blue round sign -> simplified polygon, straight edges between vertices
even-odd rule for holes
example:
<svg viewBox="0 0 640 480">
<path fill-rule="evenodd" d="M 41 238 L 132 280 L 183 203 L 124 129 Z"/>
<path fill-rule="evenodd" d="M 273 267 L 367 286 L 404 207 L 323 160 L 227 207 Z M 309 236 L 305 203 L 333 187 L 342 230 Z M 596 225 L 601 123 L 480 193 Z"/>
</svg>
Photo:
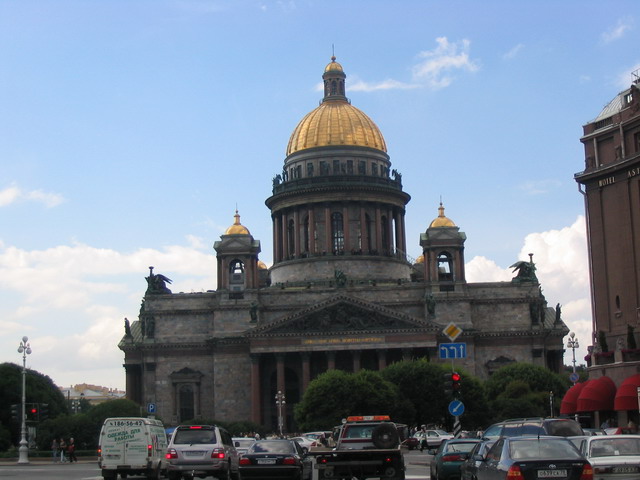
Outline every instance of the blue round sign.
<svg viewBox="0 0 640 480">
<path fill-rule="evenodd" d="M 454 400 L 449 403 L 448 409 L 449 413 L 453 416 L 459 416 L 463 414 L 465 409 L 463 402 L 459 400 Z"/>
<path fill-rule="evenodd" d="M 572 373 L 569 378 L 571 382 L 576 383 L 579 379 L 579 374 L 577 373 Z"/>
</svg>

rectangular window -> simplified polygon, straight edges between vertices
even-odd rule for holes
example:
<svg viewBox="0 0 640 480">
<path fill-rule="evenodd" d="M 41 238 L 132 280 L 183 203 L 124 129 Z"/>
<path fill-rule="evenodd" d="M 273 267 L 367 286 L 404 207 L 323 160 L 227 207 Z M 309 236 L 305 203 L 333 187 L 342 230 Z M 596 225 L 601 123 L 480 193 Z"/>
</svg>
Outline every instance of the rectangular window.
<svg viewBox="0 0 640 480">
<path fill-rule="evenodd" d="M 358 174 L 362 175 L 366 175 L 366 165 L 365 161 L 361 160 L 359 161 L 358 162 Z"/>
<path fill-rule="evenodd" d="M 338 160 L 333 160 L 333 174 L 339 174 L 340 172 L 340 161 Z"/>
<path fill-rule="evenodd" d="M 321 175 L 325 175 L 329 173 L 329 168 L 327 162 L 323 161 L 320 161 L 320 173 Z"/>
<path fill-rule="evenodd" d="M 373 163 L 372 166 L 372 176 L 378 176 L 378 165 L 375 163 Z"/>
<path fill-rule="evenodd" d="M 353 164 L 353 160 L 347 160 L 347 172 L 348 174 L 352 174 L 354 173 Z"/>
<path fill-rule="evenodd" d="M 313 163 L 308 163 L 307 166 L 307 177 L 313 177 L 314 170 L 313 167 Z"/>
</svg>

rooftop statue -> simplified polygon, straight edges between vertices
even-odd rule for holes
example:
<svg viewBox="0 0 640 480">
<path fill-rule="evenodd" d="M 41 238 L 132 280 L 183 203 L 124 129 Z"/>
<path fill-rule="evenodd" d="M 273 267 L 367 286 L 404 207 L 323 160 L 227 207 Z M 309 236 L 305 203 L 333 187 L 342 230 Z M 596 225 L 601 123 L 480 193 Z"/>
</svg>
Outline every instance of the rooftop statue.
<svg viewBox="0 0 640 480">
<path fill-rule="evenodd" d="M 167 277 L 161 274 L 157 275 L 153 274 L 153 268 L 155 267 L 149 266 L 150 274 L 146 279 L 148 284 L 146 294 L 172 294 L 171 290 L 167 288 L 166 283 L 172 283 L 172 281 Z"/>
</svg>

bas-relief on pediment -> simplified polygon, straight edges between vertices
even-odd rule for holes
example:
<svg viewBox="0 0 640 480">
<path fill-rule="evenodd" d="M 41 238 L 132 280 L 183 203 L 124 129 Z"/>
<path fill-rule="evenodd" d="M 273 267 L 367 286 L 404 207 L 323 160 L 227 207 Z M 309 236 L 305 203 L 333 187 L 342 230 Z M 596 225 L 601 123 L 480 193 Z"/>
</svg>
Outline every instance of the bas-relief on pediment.
<svg viewBox="0 0 640 480">
<path fill-rule="evenodd" d="M 306 309 L 287 318 L 277 320 L 269 324 L 257 327 L 253 333 L 258 334 L 299 333 L 330 333 L 361 332 L 387 330 L 401 330 L 432 329 L 429 323 L 412 319 L 407 316 L 373 305 L 369 305 L 365 302 L 354 303 L 345 298 L 329 304 L 324 303 Z"/>
</svg>

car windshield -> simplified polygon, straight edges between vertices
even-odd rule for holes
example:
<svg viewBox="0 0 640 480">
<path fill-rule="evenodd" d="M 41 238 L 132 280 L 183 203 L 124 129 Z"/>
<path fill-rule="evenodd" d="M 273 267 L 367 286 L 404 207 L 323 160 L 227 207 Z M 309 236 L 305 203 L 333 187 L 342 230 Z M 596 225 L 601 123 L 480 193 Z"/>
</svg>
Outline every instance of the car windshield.
<svg viewBox="0 0 640 480">
<path fill-rule="evenodd" d="M 445 453 L 452 452 L 469 452 L 475 447 L 478 442 L 449 442 L 445 447 Z"/>
<path fill-rule="evenodd" d="M 520 439 L 510 442 L 509 447 L 510 455 L 514 460 L 525 459 L 539 459 L 543 460 L 560 459 L 578 459 L 582 458 L 580 453 L 570 441 L 562 439 L 552 439 L 547 437 L 539 439 L 537 438 L 525 439 Z"/>
<path fill-rule="evenodd" d="M 292 443 L 288 441 L 275 440 L 273 441 L 258 441 L 253 444 L 249 451 L 251 453 L 268 453 L 289 454 L 296 453 L 295 449 Z"/>
<path fill-rule="evenodd" d="M 372 434 L 374 427 L 370 425 L 353 425 L 348 427 L 345 433 L 345 438 L 370 438 Z"/>
<path fill-rule="evenodd" d="M 636 456 L 640 455 L 640 438 L 603 438 L 591 442 L 589 456 L 591 457 L 614 456 L 625 456 L 629 455 Z"/>
<path fill-rule="evenodd" d="M 178 429 L 175 433 L 173 441 L 174 444 L 211 444 L 216 443 L 216 439 L 215 430 L 202 428 L 194 429 L 189 428 L 187 429 Z"/>
<path fill-rule="evenodd" d="M 449 435 L 446 431 L 442 430 L 434 430 L 434 432 L 438 435 Z"/>
<path fill-rule="evenodd" d="M 244 438 L 240 439 L 234 439 L 234 441 L 237 445 L 237 446 L 246 448 L 252 445 L 255 441 L 254 439 L 246 438 L 247 439 Z"/>
</svg>

